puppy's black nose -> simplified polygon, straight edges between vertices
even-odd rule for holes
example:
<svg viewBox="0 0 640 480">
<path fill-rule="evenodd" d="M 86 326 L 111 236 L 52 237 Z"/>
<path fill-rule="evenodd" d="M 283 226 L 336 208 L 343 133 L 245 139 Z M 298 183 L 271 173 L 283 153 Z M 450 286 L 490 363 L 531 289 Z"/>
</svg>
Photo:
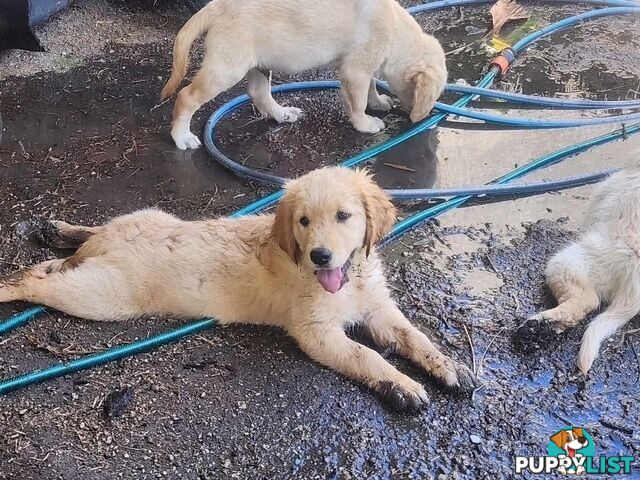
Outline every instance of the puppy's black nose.
<svg viewBox="0 0 640 480">
<path fill-rule="evenodd" d="M 331 260 L 332 256 L 332 252 L 325 248 L 315 248 L 310 253 L 310 257 L 313 262 L 318 266 L 322 267 L 328 265 Z"/>
</svg>

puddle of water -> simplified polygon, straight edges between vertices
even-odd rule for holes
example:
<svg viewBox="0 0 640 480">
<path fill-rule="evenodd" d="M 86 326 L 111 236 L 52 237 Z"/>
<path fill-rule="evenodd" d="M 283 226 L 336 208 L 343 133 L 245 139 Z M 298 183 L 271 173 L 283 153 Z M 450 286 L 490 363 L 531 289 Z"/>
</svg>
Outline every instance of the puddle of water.
<svg viewBox="0 0 640 480">
<path fill-rule="evenodd" d="M 447 160 L 442 162 L 436 187 L 445 187 L 481 184 L 524 164 L 535 158 L 558 149 L 612 130 L 611 126 L 597 129 L 569 129 L 550 131 L 501 131 L 485 132 L 465 130 L 463 135 L 459 132 L 444 128 L 439 129 L 439 157 Z M 569 226 L 577 226 L 588 204 L 588 199 L 594 187 L 587 186 L 561 192 L 530 197 L 456 209 L 440 218 L 444 225 L 482 225 L 488 222 L 498 226 L 519 226 L 522 222 L 569 217 Z M 518 181 L 522 183 L 562 178 L 599 170 L 633 165 L 640 156 L 640 137 L 632 136 L 628 140 L 604 145 L 567 160 L 560 164 L 527 176 Z M 510 111 L 514 115 L 530 115 L 532 112 Z"/>
</svg>

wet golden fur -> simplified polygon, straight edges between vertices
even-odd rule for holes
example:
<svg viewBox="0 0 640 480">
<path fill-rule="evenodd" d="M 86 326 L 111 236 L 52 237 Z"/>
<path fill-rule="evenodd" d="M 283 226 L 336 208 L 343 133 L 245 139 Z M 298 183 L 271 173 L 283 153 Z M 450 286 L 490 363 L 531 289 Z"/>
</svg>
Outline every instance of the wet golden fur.
<svg viewBox="0 0 640 480">
<path fill-rule="evenodd" d="M 365 172 L 334 167 L 317 170 L 291 182 L 274 214 L 187 222 L 158 210 L 145 210 L 116 218 L 101 227 L 77 227 L 61 222 L 49 222 L 55 229 L 59 244 L 70 242 L 79 248 L 70 258 L 51 260 L 29 268 L 10 281 L 0 281 L 0 302 L 23 300 L 47 305 L 76 316 L 94 320 L 122 320 L 143 315 L 162 314 L 184 317 L 213 317 L 223 324 L 242 322 L 273 325 L 284 328 L 311 358 L 376 390 L 397 409 L 417 408 L 428 399 L 422 386 L 396 369 L 375 351 L 349 338 L 345 333 L 345 326 L 361 323 L 381 348 L 392 347 L 448 386 L 469 389 L 473 387 L 473 378 L 469 370 L 441 353 L 426 336 L 410 324 L 390 296 L 375 245 L 389 231 L 395 220 L 395 210 L 388 197 Z M 325 291 L 316 278 L 309 251 L 319 246 L 330 249 L 333 254 L 330 267 L 340 267 L 350 259 L 349 280 L 335 295 Z M 346 221 L 336 221 L 337 211 L 349 212 L 350 216 Z M 310 220 L 305 228 L 299 221 L 303 215 Z"/>
</svg>

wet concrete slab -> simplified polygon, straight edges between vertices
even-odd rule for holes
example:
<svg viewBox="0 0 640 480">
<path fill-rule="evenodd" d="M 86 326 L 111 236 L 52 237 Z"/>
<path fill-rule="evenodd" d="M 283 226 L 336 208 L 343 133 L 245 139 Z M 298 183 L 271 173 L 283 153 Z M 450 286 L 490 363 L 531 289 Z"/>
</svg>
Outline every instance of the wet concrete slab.
<svg viewBox="0 0 640 480">
<path fill-rule="evenodd" d="M 575 236 L 593 186 L 554 194 L 468 206 L 446 214 L 383 251 L 394 295 L 407 316 L 452 356 L 475 367 L 483 386 L 471 399 L 450 395 L 405 361 L 391 355 L 388 360 L 426 385 L 432 403 L 417 416 L 391 414 L 366 390 L 311 362 L 281 331 L 246 326 L 212 330 L 161 350 L 37 386 L 0 398 L 0 478 L 40 479 L 167 478 L 513 478 L 513 455 L 540 455 L 554 430 L 568 423 L 584 425 L 596 440 L 599 453 L 640 455 L 637 320 L 608 343 L 587 381 L 576 376 L 573 364 L 584 324 L 538 349 L 512 343 L 511 333 L 521 319 L 553 302 L 543 286 L 542 267 L 550 255 Z M 152 1 L 129 4 L 114 2 L 76 2 L 82 28 L 90 28 L 98 11 L 119 21 L 117 35 L 85 50 L 71 49 L 63 68 L 56 68 L 56 42 L 46 58 L 14 52 L 0 58 L 0 106 L 3 122 L 0 155 L 0 274 L 61 253 L 20 241 L 14 233 L 14 223 L 35 216 L 92 224 L 146 206 L 157 206 L 188 219 L 227 213 L 272 190 L 236 177 L 213 162 L 204 151 L 179 152 L 169 139 L 170 103 L 153 109 L 169 69 L 172 35 L 189 14 Z M 392 188 L 447 187 L 483 183 L 538 156 L 615 128 L 519 131 L 461 125 L 452 120 L 369 162 L 382 185 Z M 282 102 L 304 108 L 307 116 L 295 125 L 277 126 L 246 107 L 220 126 L 220 144 L 225 152 L 247 164 L 282 175 L 295 176 L 323 165 L 333 164 L 410 126 L 399 110 L 384 116 L 389 128 L 375 137 L 355 133 L 348 124 L 338 92 L 287 95 Z M 640 49 L 637 20 L 610 19 L 561 34 L 528 51 L 498 87 L 537 94 L 617 99 L 638 96 Z M 85 322 L 54 312 L 0 340 L 0 377 L 7 376 L 156 333 L 181 324 L 177 319 L 142 319 L 122 324 Z M 634 163 L 640 158 L 640 136 L 588 151 L 522 181 L 550 179 Z M 422 25 L 441 39 L 449 52 L 478 39 L 464 27 L 489 28 L 485 7 L 420 15 Z M 490 55 L 473 44 L 449 56 L 450 79 L 477 80 Z M 104 417 L 104 406 L 109 394 L 127 387 L 133 396 L 121 418 Z M 581 11 L 583 7 L 532 5 L 531 10 L 543 23 Z M 545 117 L 564 115 L 486 102 L 477 105 L 510 115 Z M 193 124 L 198 132 L 214 108 L 243 91 L 241 84 L 200 111 Z M 74 10 L 55 20 L 70 30 L 70 39 L 84 37 L 73 27 Z M 295 79 L 334 78 L 334 70 L 312 71 Z M 153 29 L 147 34 L 122 35 L 138 24 Z M 26 305 L 0 305 L 2 319 Z M 276 83 L 292 79 L 276 75 Z M 403 216 L 417 208 L 408 204 Z"/>
</svg>

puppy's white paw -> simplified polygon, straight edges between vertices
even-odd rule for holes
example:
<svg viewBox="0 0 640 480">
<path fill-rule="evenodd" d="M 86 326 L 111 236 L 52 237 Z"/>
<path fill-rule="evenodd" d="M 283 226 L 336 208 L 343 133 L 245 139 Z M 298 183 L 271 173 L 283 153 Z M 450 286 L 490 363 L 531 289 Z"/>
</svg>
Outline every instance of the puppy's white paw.
<svg viewBox="0 0 640 480">
<path fill-rule="evenodd" d="M 386 127 L 384 123 L 381 119 L 372 116 L 364 115 L 363 117 L 356 119 L 351 119 L 355 129 L 361 132 L 366 133 L 378 133 Z"/>
<path fill-rule="evenodd" d="M 380 111 L 389 111 L 394 105 L 393 101 L 388 95 L 381 94 L 374 100 L 370 102 L 368 106 L 373 110 Z"/>
<path fill-rule="evenodd" d="M 172 132 L 172 137 L 174 140 L 177 148 L 181 150 L 192 149 L 197 149 L 201 144 L 201 143 L 197 136 L 189 131 L 185 132 Z"/>
<path fill-rule="evenodd" d="M 293 123 L 295 122 L 304 115 L 303 111 L 301 109 L 294 107 L 281 107 L 272 113 L 271 117 L 279 123 Z"/>
</svg>

